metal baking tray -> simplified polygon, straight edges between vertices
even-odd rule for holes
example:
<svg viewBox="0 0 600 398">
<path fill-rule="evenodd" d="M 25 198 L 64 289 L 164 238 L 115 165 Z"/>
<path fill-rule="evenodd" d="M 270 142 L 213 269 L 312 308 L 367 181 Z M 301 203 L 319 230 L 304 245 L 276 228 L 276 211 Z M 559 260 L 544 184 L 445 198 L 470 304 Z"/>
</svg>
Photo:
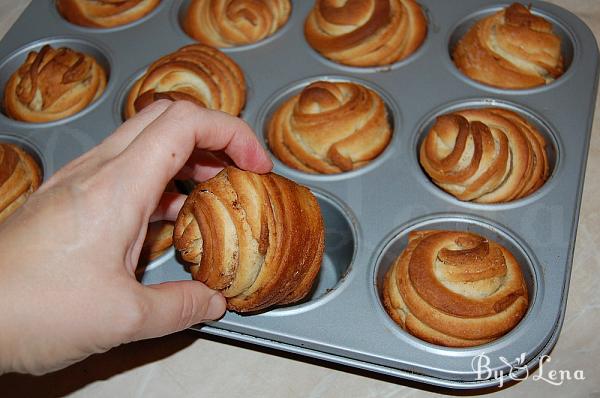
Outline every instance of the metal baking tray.
<svg viewBox="0 0 600 398">
<path fill-rule="evenodd" d="M 205 332 L 424 383 L 458 389 L 488 388 L 524 374 L 528 366 L 535 366 L 542 355 L 549 353 L 557 340 L 564 316 L 598 79 L 598 49 L 592 33 L 576 16 L 557 6 L 533 0 L 533 12 L 550 20 L 563 40 L 563 53 L 568 69 L 562 77 L 545 87 L 516 91 L 491 88 L 464 78 L 453 65 L 448 50 L 473 22 L 509 4 L 495 0 L 420 0 L 428 19 L 428 35 L 422 47 L 408 59 L 384 68 L 354 68 L 337 65 L 319 56 L 303 39 L 303 23 L 313 1 L 294 1 L 290 20 L 279 32 L 257 44 L 225 50 L 243 69 L 249 85 L 247 104 L 242 115 L 264 143 L 265 123 L 279 103 L 311 82 L 320 79 L 358 81 L 384 96 L 394 128 L 391 144 L 376 160 L 362 169 L 338 175 L 310 175 L 292 170 L 275 159 L 275 171 L 312 188 L 321 204 L 326 226 L 326 251 L 323 267 L 310 298 L 299 304 L 254 315 L 226 314 L 221 320 L 193 328 Z M 384 273 L 406 244 L 408 232 L 416 227 L 472 230 L 506 245 L 521 263 L 530 290 L 530 310 L 514 330 L 492 343 L 468 349 L 446 348 L 426 343 L 404 332 L 385 314 L 379 293 Z M 45 178 L 107 136 L 122 122 L 122 104 L 129 87 L 152 61 L 191 42 L 178 23 L 187 1 L 165 1 L 146 18 L 123 27 L 101 30 L 78 27 L 63 20 L 50 0 L 36 0 L 31 3 L 0 44 L 0 84 L 1 88 L 30 51 L 48 43 L 57 46 L 66 45 L 95 56 L 109 73 L 109 82 L 102 97 L 80 113 L 60 121 L 38 124 L 16 122 L 0 114 L 0 140 L 17 142 L 40 159 Z M 437 114 L 472 106 L 476 107 L 499 106 L 519 112 L 537 126 L 551 143 L 552 176 L 534 195 L 508 204 L 486 205 L 459 202 L 432 184 L 418 165 L 417 146 Z M 144 284 L 191 278 L 172 251 L 150 264 L 143 276 Z M 473 359 L 483 354 L 488 357 L 490 374 L 476 374 Z"/>
</svg>

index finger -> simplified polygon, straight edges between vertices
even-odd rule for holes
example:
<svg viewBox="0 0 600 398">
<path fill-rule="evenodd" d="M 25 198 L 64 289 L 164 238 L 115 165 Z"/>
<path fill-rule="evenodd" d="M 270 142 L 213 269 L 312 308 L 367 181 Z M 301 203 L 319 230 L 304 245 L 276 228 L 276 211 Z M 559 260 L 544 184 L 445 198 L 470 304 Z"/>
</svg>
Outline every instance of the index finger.
<svg viewBox="0 0 600 398">
<path fill-rule="evenodd" d="M 128 171 L 121 176 L 142 192 L 152 194 L 156 204 L 165 186 L 185 164 L 194 149 L 199 148 L 212 151 L 223 150 L 239 168 L 259 173 L 269 172 L 273 165 L 268 155 L 249 126 L 240 119 L 221 112 L 206 109 L 185 101 L 177 101 L 169 105 L 159 116 L 146 126 L 138 136 L 113 161 L 118 169 Z"/>
</svg>

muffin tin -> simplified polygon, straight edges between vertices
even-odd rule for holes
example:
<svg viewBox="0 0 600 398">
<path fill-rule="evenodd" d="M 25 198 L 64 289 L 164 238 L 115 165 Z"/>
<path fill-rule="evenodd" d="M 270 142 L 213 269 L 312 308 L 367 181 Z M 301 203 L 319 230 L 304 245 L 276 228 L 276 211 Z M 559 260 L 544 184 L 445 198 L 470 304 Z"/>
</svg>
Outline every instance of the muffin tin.
<svg viewBox="0 0 600 398">
<path fill-rule="evenodd" d="M 275 159 L 275 171 L 310 187 L 320 202 L 326 226 L 326 251 L 323 266 L 311 295 L 301 303 L 252 315 L 226 314 L 221 320 L 193 327 L 201 331 L 415 381 L 457 389 L 485 388 L 523 375 L 527 367 L 535 367 L 542 355 L 549 353 L 557 340 L 564 316 L 598 77 L 598 48 L 592 33 L 577 17 L 562 8 L 543 2 L 532 1 L 533 12 L 550 20 L 563 40 L 567 72 L 548 86 L 518 91 L 490 88 L 465 77 L 451 64 L 450 47 L 476 20 L 510 4 L 493 0 L 466 0 L 456 1 L 420 0 L 428 19 L 428 36 L 419 50 L 407 59 L 388 67 L 358 68 L 338 65 L 319 56 L 303 39 L 303 22 L 313 2 L 295 1 L 290 19 L 281 31 L 257 44 L 223 50 L 241 66 L 248 80 L 247 104 L 241 116 L 254 128 L 260 140 L 265 140 L 265 124 L 277 105 L 309 83 L 318 79 L 355 81 L 369 86 L 383 96 L 394 128 L 392 142 L 376 160 L 362 169 L 335 175 L 312 175 L 293 170 Z M 387 269 L 406 244 L 408 231 L 419 228 L 471 230 L 505 245 L 521 263 L 530 293 L 530 308 L 522 321 L 510 333 L 491 343 L 467 349 L 447 348 L 426 343 L 406 333 L 388 317 L 381 302 L 380 287 Z M 4 84 L 29 52 L 46 44 L 67 45 L 95 56 L 107 70 L 109 79 L 105 93 L 87 109 L 63 120 L 40 124 L 17 122 L 0 113 L 0 140 L 18 143 L 40 160 L 45 178 L 105 138 L 122 122 L 122 103 L 129 87 L 150 63 L 192 41 L 177 24 L 187 1 L 163 2 L 156 10 L 140 21 L 119 28 L 103 30 L 77 27 L 61 19 L 52 1 L 33 1 L 1 42 L 0 54 L 0 87 Z M 418 164 L 418 146 L 436 115 L 463 108 L 500 106 L 522 114 L 541 130 L 551 144 L 552 178 L 532 196 L 510 203 L 487 205 L 460 202 L 432 184 Z M 142 276 L 144 284 L 191 278 L 172 251 L 153 261 Z M 472 364 L 481 353 L 489 358 L 488 368 L 494 375 L 478 375 Z M 516 362 L 523 352 L 525 362 Z"/>
</svg>

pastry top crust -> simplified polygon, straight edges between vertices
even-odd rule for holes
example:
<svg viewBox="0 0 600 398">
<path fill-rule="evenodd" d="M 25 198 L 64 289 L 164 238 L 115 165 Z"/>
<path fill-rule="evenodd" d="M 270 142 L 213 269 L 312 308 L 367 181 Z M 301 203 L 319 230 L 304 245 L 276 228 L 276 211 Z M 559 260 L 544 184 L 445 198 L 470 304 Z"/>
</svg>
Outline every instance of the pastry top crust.
<svg viewBox="0 0 600 398">
<path fill-rule="evenodd" d="M 387 65 L 402 60 L 417 50 L 425 39 L 427 32 L 427 22 L 422 9 L 414 0 L 349 0 L 342 4 L 333 0 L 317 0 L 305 23 L 304 32 L 307 42 L 320 54 L 333 61 L 345 65 L 363 67 Z"/>
<path fill-rule="evenodd" d="M 529 9 L 518 3 L 514 3 L 508 7 L 477 22 L 457 44 L 452 55 L 455 63 L 459 70 L 472 79 L 495 87 L 511 89 L 525 89 L 550 83 L 564 73 L 564 64 L 561 52 L 561 38 L 553 32 L 551 23 L 540 16 L 532 14 Z"/>
<path fill-rule="evenodd" d="M 16 145 L 8 143 L 0 143 L 0 222 L 2 222 L 24 203 L 29 195 L 39 188 L 42 180 L 41 170 L 39 166 L 32 156 Z"/>
<path fill-rule="evenodd" d="M 160 4 L 160 0 L 56 0 L 56 6 L 59 12 L 65 19 L 74 24 L 87 27 L 102 28 L 110 28 L 119 26 L 133 22 L 143 17 L 148 14 Z"/>
<path fill-rule="evenodd" d="M 269 147 L 278 158 L 289 166 L 299 170 L 311 173 L 338 173 L 362 167 L 378 156 L 386 147 L 391 139 L 392 131 L 385 104 L 379 95 L 372 90 L 359 84 L 348 82 L 317 81 L 304 88 L 301 93 L 289 99 L 275 111 L 269 123 L 267 133 Z"/>
<path fill-rule="evenodd" d="M 481 108 L 464 110 L 439 116 L 420 146 L 420 163 L 435 184 L 461 200 L 483 203 L 499 203 L 513 201 L 530 195 L 542 186 L 549 177 L 550 169 L 546 147 L 547 143 L 543 135 L 523 117 L 512 111 L 499 108 Z"/>
<path fill-rule="evenodd" d="M 39 52 L 35 51 L 30 52 L 25 61 L 9 79 L 4 91 L 4 106 L 6 114 L 13 119 L 29 122 L 48 122 L 64 118 L 79 112 L 100 96 L 104 91 L 107 81 L 106 73 L 94 58 L 86 54 L 64 47 L 55 49 L 48 45 L 44 45 Z"/>
<path fill-rule="evenodd" d="M 162 57 L 150 65 L 144 75 L 137 80 L 131 89 L 126 100 L 124 112 L 125 118 L 129 118 L 151 103 L 160 99 L 187 100 L 209 109 L 219 110 L 237 116 L 244 107 L 246 99 L 246 83 L 243 73 L 238 65 L 230 58 L 222 52 L 212 47 L 201 44 L 194 44 L 185 46 L 174 52 Z"/>
<path fill-rule="evenodd" d="M 192 0 L 186 12 L 183 22 L 183 27 L 188 35 L 202 43 L 216 47 L 229 47 L 250 44 L 261 40 L 273 34 L 286 23 L 291 12 L 291 3 L 287 0 L 265 0 L 261 1 L 249 0 Z"/>
<path fill-rule="evenodd" d="M 512 254 L 501 245 L 474 233 L 457 231 L 424 230 L 411 232 L 407 246 L 386 274 L 383 291 L 384 307 L 398 324 L 415 336 L 435 344 L 458 347 L 467 347 L 487 343 L 507 333 L 523 318 L 529 306 L 527 288 L 520 266 Z"/>
</svg>

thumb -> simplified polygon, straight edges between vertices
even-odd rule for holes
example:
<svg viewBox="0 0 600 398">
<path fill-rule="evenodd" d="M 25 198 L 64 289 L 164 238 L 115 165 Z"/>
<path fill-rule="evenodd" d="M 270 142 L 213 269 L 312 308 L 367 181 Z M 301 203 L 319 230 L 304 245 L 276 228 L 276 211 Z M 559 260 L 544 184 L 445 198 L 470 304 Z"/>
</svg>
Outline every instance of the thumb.
<svg viewBox="0 0 600 398">
<path fill-rule="evenodd" d="M 220 293 L 209 288 L 199 281 L 176 281 L 147 286 L 143 289 L 147 306 L 147 312 L 142 327 L 135 339 L 142 339 L 162 336 L 188 328 L 193 325 L 209 320 L 213 320 L 222 316 L 226 308 L 226 300 Z"/>
</svg>

